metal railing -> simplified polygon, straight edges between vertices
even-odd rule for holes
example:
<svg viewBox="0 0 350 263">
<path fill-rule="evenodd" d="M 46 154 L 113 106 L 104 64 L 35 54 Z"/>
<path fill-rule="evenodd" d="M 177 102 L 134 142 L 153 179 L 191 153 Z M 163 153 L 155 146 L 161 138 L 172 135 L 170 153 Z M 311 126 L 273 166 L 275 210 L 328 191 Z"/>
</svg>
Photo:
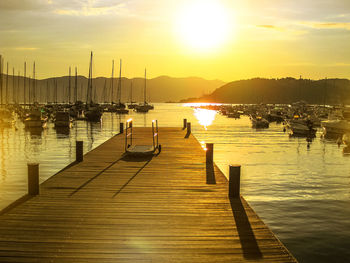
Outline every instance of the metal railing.
<svg viewBox="0 0 350 263">
<path fill-rule="evenodd" d="M 132 140 L 133 130 L 132 119 L 128 119 L 130 120 L 127 120 L 126 124 L 125 135 L 125 152 L 132 144 Z M 128 143 L 129 142 L 131 143 Z"/>
<path fill-rule="evenodd" d="M 153 148 L 156 149 L 160 148 L 159 147 L 159 137 L 158 126 L 158 122 L 157 120 L 153 120 L 152 123 L 153 144 Z"/>
</svg>

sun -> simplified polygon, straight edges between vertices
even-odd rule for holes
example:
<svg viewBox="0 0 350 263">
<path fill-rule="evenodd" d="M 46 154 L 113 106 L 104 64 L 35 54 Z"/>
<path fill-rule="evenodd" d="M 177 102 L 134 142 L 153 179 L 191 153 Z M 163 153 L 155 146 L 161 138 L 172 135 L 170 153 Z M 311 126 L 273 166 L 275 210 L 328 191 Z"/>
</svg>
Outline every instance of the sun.
<svg viewBox="0 0 350 263">
<path fill-rule="evenodd" d="M 197 51 L 209 51 L 217 48 L 228 39 L 232 26 L 230 16 L 227 10 L 219 1 L 209 0 L 203 1 L 192 1 L 182 8 L 176 18 L 176 28 L 177 34 L 186 45 Z"/>
</svg>

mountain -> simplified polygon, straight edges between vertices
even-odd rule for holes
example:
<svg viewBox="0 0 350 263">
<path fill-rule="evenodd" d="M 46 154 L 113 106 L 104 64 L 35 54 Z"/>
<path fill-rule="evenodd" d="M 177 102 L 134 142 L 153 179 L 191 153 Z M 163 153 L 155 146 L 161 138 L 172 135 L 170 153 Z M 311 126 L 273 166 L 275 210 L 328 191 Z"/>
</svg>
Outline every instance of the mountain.
<svg viewBox="0 0 350 263">
<path fill-rule="evenodd" d="M 181 78 L 174 78 L 166 76 L 162 76 L 152 79 L 147 79 L 147 94 L 146 92 L 147 101 L 156 102 L 178 101 L 185 98 L 192 97 L 198 97 L 211 92 L 226 83 L 219 80 L 207 80 L 195 77 Z M 46 102 L 47 98 L 50 102 L 54 102 L 55 86 L 55 81 L 57 81 L 57 102 L 67 101 L 68 95 L 69 79 L 68 75 L 63 77 L 51 78 L 40 80 L 36 80 L 36 91 L 33 93 L 33 79 L 26 78 L 26 102 L 30 96 L 32 101 L 40 99 L 41 102 Z M 122 88 L 121 97 L 122 103 L 130 100 L 131 81 L 133 88 L 133 100 L 138 102 L 143 100 L 144 78 L 136 78 L 130 79 L 126 78 L 122 78 L 121 83 Z M 111 78 L 98 77 L 93 79 L 93 90 L 92 94 L 96 98 L 98 102 L 110 102 L 112 94 L 112 83 Z M 16 77 L 9 76 L 8 85 L 9 101 L 12 102 L 13 85 L 15 88 L 15 97 L 17 97 L 17 91 L 19 86 L 19 97 L 21 102 L 23 101 L 24 81 L 23 77 Z M 77 83 L 78 99 L 84 101 L 86 100 L 88 80 L 85 76 L 78 76 Z M 113 78 L 113 100 L 117 102 L 117 91 L 119 78 Z M 6 93 L 6 81 L 7 75 L 3 73 L 2 78 L 3 101 L 5 101 Z M 71 82 L 71 100 L 73 102 L 75 79 L 72 75 Z M 31 92 L 29 97 L 29 88 Z"/>
<path fill-rule="evenodd" d="M 302 100 L 312 104 L 350 104 L 350 81 L 347 79 L 323 79 L 319 80 L 297 79 L 292 78 L 272 79 L 254 78 L 254 79 L 234 81 L 226 84 L 216 90 L 210 94 L 197 98 L 193 98 L 180 101 L 183 102 L 206 102 L 229 103 L 241 104 L 248 103 L 291 103 Z"/>
</svg>

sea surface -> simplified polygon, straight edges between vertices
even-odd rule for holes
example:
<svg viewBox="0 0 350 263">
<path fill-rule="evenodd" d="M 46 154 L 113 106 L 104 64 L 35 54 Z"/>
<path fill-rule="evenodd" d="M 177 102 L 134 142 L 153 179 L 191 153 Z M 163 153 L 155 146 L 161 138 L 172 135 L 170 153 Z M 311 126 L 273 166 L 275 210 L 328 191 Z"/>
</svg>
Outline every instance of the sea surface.
<svg viewBox="0 0 350 263">
<path fill-rule="evenodd" d="M 241 193 L 257 213 L 291 252 L 299 262 L 350 262 L 350 156 L 342 154 L 343 145 L 339 147 L 334 141 L 323 139 L 319 130 L 317 136 L 309 145 L 305 138 L 294 138 L 285 133 L 281 124 L 271 123 L 269 129 L 257 130 L 252 128 L 248 117 L 243 116 L 239 119 L 231 119 L 209 110 L 196 109 L 180 104 L 155 104 L 155 109 L 146 114 L 132 112 L 125 116 L 119 116 L 113 113 L 104 113 L 101 123 L 88 123 L 84 121 L 75 121 L 73 127 L 68 131 L 58 131 L 53 128 L 53 123 L 48 123 L 47 128 L 38 132 L 26 131 L 23 124 L 18 120 L 13 128 L 0 129 L 0 210 L 27 192 L 27 163 L 39 163 L 41 183 L 75 160 L 75 140 L 84 140 L 84 152 L 89 151 L 119 132 L 119 123 L 131 118 L 135 127 L 151 126 L 152 120 L 157 119 L 160 127 L 182 127 L 184 117 L 192 123 L 192 132 L 201 143 L 214 143 L 214 160 L 227 177 L 229 164 L 238 164 L 242 165 Z"/>
</svg>

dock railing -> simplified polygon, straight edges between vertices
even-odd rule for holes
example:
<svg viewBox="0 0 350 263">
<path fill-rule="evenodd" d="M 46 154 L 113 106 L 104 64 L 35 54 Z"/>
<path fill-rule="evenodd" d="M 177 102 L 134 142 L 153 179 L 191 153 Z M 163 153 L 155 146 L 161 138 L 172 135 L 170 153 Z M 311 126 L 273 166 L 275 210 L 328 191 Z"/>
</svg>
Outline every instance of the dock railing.
<svg viewBox="0 0 350 263">
<path fill-rule="evenodd" d="M 158 122 L 157 120 L 153 120 L 152 123 L 153 144 L 153 148 L 155 149 L 159 149 L 159 137 L 158 126 Z"/>
<path fill-rule="evenodd" d="M 133 125 L 132 119 L 128 119 L 130 120 L 127 120 L 126 124 L 125 133 L 125 152 L 132 144 L 133 128 L 133 127 L 132 123 Z"/>
</svg>

